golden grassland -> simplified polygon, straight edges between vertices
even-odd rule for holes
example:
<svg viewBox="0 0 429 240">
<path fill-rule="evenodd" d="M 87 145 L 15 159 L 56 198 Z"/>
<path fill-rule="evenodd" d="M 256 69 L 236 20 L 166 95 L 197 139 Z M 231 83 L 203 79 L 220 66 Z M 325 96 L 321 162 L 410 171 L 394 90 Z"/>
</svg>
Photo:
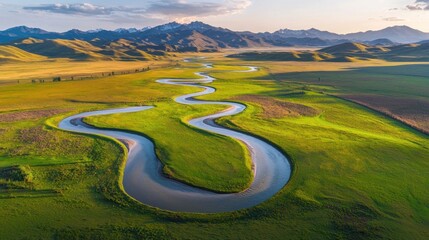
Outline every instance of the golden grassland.
<svg viewBox="0 0 429 240">
<path fill-rule="evenodd" d="M 26 62 L 39 61 L 47 60 L 47 58 L 46 57 L 35 54 L 29 53 L 13 46 L 0 46 L 0 64 L 1 62 L 10 61 L 22 61 Z"/>
<path fill-rule="evenodd" d="M 12 62 L 0 63 L 0 84 L 9 83 L 16 83 L 19 79 L 21 83 L 31 82 L 34 79 L 46 79 L 51 81 L 53 77 L 60 77 L 69 78 L 75 76 L 76 80 L 80 77 L 101 77 L 102 72 L 106 74 L 113 72 L 120 74 L 123 72 L 130 73 L 135 73 L 135 70 L 145 68 L 152 68 L 163 67 L 176 64 L 175 60 L 155 61 L 71 61 L 66 59 L 58 60 L 27 62 Z"/>
</svg>

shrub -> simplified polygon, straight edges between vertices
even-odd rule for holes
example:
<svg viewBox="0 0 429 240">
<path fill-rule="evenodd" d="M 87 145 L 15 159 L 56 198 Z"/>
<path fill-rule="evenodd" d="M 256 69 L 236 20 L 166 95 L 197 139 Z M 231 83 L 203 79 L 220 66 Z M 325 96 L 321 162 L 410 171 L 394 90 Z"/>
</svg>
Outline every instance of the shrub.
<svg viewBox="0 0 429 240">
<path fill-rule="evenodd" d="M 0 178 L 4 179 L 8 181 L 12 181 L 25 182 L 29 183 L 33 181 L 33 175 L 29 166 L 14 166 L 12 167 L 0 168 Z"/>
</svg>

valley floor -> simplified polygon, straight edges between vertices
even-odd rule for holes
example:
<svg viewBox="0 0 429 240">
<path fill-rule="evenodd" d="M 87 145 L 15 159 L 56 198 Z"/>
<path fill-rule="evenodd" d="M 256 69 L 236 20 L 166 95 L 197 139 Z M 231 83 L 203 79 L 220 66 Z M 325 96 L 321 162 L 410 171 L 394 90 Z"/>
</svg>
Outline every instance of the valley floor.
<svg viewBox="0 0 429 240">
<path fill-rule="evenodd" d="M 369 99 L 375 110 L 380 105 L 393 113 L 403 116 L 413 115 L 416 123 L 426 123 L 426 111 L 417 104 L 411 109 L 390 109 L 391 102 L 400 99 L 427 103 L 429 99 L 428 65 L 419 65 L 380 63 L 370 66 L 359 63 L 338 63 L 250 62 L 224 58 L 219 54 L 206 54 L 201 63 L 212 62 L 214 67 L 208 70 L 192 62 L 134 74 L 73 81 L 10 84 L 0 85 L 0 228 L 0 239 L 46 238 L 127 239 L 133 238 L 154 239 L 350 239 L 427 239 L 429 235 L 429 177 L 429 136 L 387 116 L 342 98 L 353 100 Z M 173 102 L 175 96 L 195 92 L 195 88 L 164 85 L 155 82 L 161 78 L 194 78 L 194 72 L 206 71 L 219 80 L 210 84 L 218 92 L 200 98 L 205 100 L 236 101 L 247 105 L 248 109 L 240 115 L 220 119 L 217 123 L 264 138 L 286 153 L 293 163 L 293 175 L 290 183 L 273 198 L 254 208 L 231 213 L 209 215 L 172 213 L 147 207 L 133 200 L 124 194 L 120 181 L 124 162 L 123 148 L 115 142 L 106 138 L 67 133 L 54 128 L 63 117 L 81 112 L 129 106 L 154 105 L 153 111 L 94 118 L 94 124 L 139 132 L 154 140 L 158 157 L 173 170 L 172 176 L 212 188 L 224 189 L 232 182 L 236 183 L 234 192 L 246 186 L 247 181 L 243 181 L 248 172 L 242 147 L 237 141 L 197 130 L 188 126 L 185 120 L 222 110 L 221 106 L 186 106 Z M 230 72 L 244 70 L 253 65 L 260 67 L 260 71 L 251 73 Z"/>
</svg>

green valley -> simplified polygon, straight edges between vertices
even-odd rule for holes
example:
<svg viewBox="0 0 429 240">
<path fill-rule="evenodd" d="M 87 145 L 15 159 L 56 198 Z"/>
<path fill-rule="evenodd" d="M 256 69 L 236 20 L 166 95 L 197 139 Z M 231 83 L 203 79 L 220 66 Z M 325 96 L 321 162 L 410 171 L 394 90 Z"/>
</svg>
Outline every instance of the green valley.
<svg viewBox="0 0 429 240">
<path fill-rule="evenodd" d="M 345 94 L 372 94 L 369 89 L 384 91 L 383 96 L 412 98 L 411 93 L 427 102 L 425 81 L 417 76 L 409 76 L 406 86 L 391 89 L 381 82 L 385 76 L 394 81 L 403 77 L 400 73 L 387 72 L 390 67 L 370 67 L 357 65 L 350 71 L 335 63 L 330 63 L 333 70 L 319 72 L 318 66 L 305 65 L 306 71 L 297 73 L 302 67 L 301 63 L 257 62 L 245 62 L 211 54 L 200 63 L 213 62 L 214 69 L 204 69 L 198 62 L 181 63 L 181 68 L 171 67 L 134 74 L 93 79 L 36 84 L 26 83 L 1 86 L 0 142 L 0 191 L 2 210 L 2 238 L 25 238 L 25 233 L 32 232 L 32 236 L 43 238 L 155 238 L 236 238 L 240 236 L 248 238 L 260 237 L 279 238 L 286 235 L 295 238 L 316 238 L 322 234 L 328 238 L 423 238 L 428 235 L 427 180 L 429 145 L 428 137 L 396 120 L 357 104 L 342 99 Z M 80 112 L 129 106 L 148 105 L 156 107 L 148 111 L 88 118 L 88 122 L 96 126 L 128 130 L 150 137 L 155 144 L 158 156 L 173 177 L 194 185 L 218 191 L 240 191 L 251 181 L 248 162 L 243 160 L 247 154 L 242 145 L 234 140 L 194 129 L 186 124 L 187 120 L 222 110 L 223 106 L 185 106 L 173 102 L 174 97 L 199 90 L 193 88 L 163 85 L 154 81 L 161 78 L 195 78 L 194 72 L 205 71 L 218 80 L 208 85 L 217 89 L 216 93 L 201 97 L 209 100 L 242 102 L 248 107 L 243 114 L 219 119 L 219 124 L 263 138 L 286 153 L 293 165 L 293 175 L 286 187 L 271 199 L 253 208 L 225 214 L 183 214 L 153 209 L 140 204 L 124 194 L 120 182 L 124 160 L 124 148 L 114 141 L 101 137 L 87 136 L 63 132 L 52 127 L 67 115 Z M 238 72 L 250 65 L 256 65 L 261 69 L 255 73 Z M 368 77 L 364 85 L 352 81 L 359 74 Z M 281 66 L 287 66 L 291 71 L 283 72 Z M 399 68 L 413 67 L 402 64 Z"/>
</svg>

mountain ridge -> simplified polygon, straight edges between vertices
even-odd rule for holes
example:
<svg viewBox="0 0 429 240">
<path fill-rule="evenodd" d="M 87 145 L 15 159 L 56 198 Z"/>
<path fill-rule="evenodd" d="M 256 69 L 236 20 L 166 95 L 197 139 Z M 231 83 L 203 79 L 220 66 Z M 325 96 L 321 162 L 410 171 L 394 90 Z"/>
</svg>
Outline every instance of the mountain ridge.
<svg viewBox="0 0 429 240">
<path fill-rule="evenodd" d="M 118 29 L 113 31 L 100 29 L 92 31 L 82 31 L 78 29 L 72 29 L 63 33 L 49 32 L 43 29 L 20 26 L 0 31 L 0 46 L 10 45 L 33 54 L 56 58 L 142 60 L 163 56 L 170 52 L 216 52 L 228 48 L 240 48 L 289 47 L 293 46 L 308 47 L 326 47 L 353 42 L 357 42 L 374 47 L 387 47 L 397 45 L 406 38 L 415 42 L 424 42 L 429 40 L 429 34 L 404 26 L 389 27 L 378 31 L 372 31 L 343 35 L 333 33 L 312 28 L 308 30 L 293 30 L 285 29 L 270 33 L 237 32 L 224 28 L 216 27 L 197 21 L 186 24 L 173 22 L 150 28 L 138 28 Z M 325 58 L 316 54 L 315 58 Z"/>
<path fill-rule="evenodd" d="M 306 46 L 308 41 L 308 45 L 312 47 L 316 41 L 321 46 L 334 45 L 341 42 L 348 41 L 353 41 L 368 42 L 380 39 L 387 39 L 395 43 L 414 43 L 429 40 L 429 34 L 412 28 L 407 26 L 395 26 L 389 27 L 379 30 L 373 30 L 362 32 L 343 34 L 334 33 L 313 28 L 306 30 L 293 30 L 285 28 L 271 33 L 255 33 L 248 31 L 242 32 L 234 31 L 224 28 L 211 26 L 202 22 L 197 21 L 186 24 L 172 22 L 153 27 L 106 30 L 102 29 L 83 31 L 77 29 L 73 29 L 63 32 L 52 32 L 44 30 L 40 28 L 33 28 L 25 26 L 19 26 L 0 31 L 0 43 L 6 43 L 17 40 L 26 38 L 51 39 L 67 39 L 71 40 L 76 39 L 89 41 L 96 38 L 104 40 L 117 40 L 122 38 L 131 40 L 142 39 L 149 37 L 159 36 L 161 38 L 170 35 L 174 35 L 178 36 L 187 31 L 189 33 L 194 30 L 206 36 L 219 42 L 220 47 L 247 47 L 243 44 L 237 42 L 246 42 L 251 41 L 250 45 L 260 45 L 285 46 L 297 45 L 295 39 L 302 39 L 302 46 Z M 232 43 L 233 37 L 236 43 Z M 220 37 L 215 37 L 220 34 Z"/>
</svg>

